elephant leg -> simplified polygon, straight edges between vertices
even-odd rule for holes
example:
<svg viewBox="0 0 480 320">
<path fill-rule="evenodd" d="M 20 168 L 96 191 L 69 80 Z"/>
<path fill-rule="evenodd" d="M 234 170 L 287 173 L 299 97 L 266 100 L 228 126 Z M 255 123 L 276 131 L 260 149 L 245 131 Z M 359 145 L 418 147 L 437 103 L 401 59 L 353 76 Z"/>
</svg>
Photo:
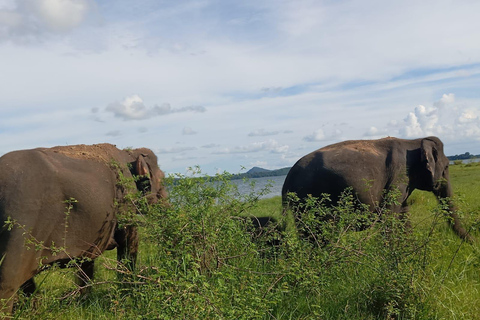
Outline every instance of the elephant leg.
<svg viewBox="0 0 480 320">
<path fill-rule="evenodd" d="M 33 278 L 30 278 L 30 279 L 23 283 L 21 287 L 20 287 L 24 294 L 28 297 L 32 295 L 37 289 L 36 285 Z"/>
<path fill-rule="evenodd" d="M 89 260 L 91 261 L 86 261 L 81 264 L 76 274 L 77 279 L 77 283 L 80 288 L 80 294 L 84 294 L 88 292 L 88 288 L 87 285 L 92 279 L 93 281 L 94 271 L 94 260 Z"/>
<path fill-rule="evenodd" d="M 2 284 L 0 288 L 0 319 L 5 319 L 2 316 L 11 314 L 13 310 L 14 297 L 15 293 L 16 290 L 11 286 Z"/>
<path fill-rule="evenodd" d="M 116 230 L 114 238 L 118 245 L 117 250 L 117 260 L 120 262 L 124 262 L 129 271 L 133 271 L 134 270 L 137 257 L 139 240 L 138 237 L 138 231 L 136 226 L 128 225 Z"/>
<path fill-rule="evenodd" d="M 35 292 L 35 285 L 33 281 L 33 277 L 36 273 L 38 264 L 33 251 L 26 251 L 23 246 L 24 244 L 23 240 L 15 243 L 10 247 L 8 247 L 0 264 L 0 319 L 2 319 L 2 315 L 7 315 L 12 313 L 16 294 L 19 289 L 25 289 L 27 294 Z M 7 254 L 10 252 L 18 253 L 20 254 Z"/>
<path fill-rule="evenodd" d="M 36 288 L 33 277 L 27 280 L 22 280 L 19 278 L 14 277 L 10 278 L 4 278 L 2 274 L 0 277 L 1 281 L 0 290 L 0 319 L 4 319 L 2 316 L 6 316 L 15 312 L 14 304 L 16 301 L 16 294 L 19 289 L 24 290 L 25 295 L 29 296 L 35 292 Z M 9 319 L 11 317 L 6 317 L 5 319 Z"/>
</svg>

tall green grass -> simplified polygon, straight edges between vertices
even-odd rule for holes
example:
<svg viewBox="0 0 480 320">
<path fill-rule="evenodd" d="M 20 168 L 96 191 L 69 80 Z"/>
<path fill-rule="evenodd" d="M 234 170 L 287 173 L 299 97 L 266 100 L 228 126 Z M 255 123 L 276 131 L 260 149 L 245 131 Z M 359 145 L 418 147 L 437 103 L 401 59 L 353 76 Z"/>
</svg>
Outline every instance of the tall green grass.
<svg viewBox="0 0 480 320">
<path fill-rule="evenodd" d="M 431 193 L 415 191 L 410 198 L 410 226 L 383 207 L 381 216 L 373 216 L 355 206 L 355 199 L 346 193 L 342 206 L 335 208 L 320 208 L 314 198 L 301 214 L 284 216 L 280 197 L 260 200 L 257 194 L 240 195 L 224 174 L 212 178 L 190 179 L 170 179 L 171 207 L 153 206 L 138 221 L 141 231 L 139 259 L 135 272 L 130 273 L 116 263 L 115 252 L 107 252 L 96 261 L 96 277 L 87 296 L 76 295 L 73 270 L 53 270 L 39 274 L 35 279 L 41 289 L 29 299 L 20 297 L 15 315 L 19 319 L 475 319 L 480 318 L 480 262 L 476 244 L 463 243 L 448 227 L 441 208 Z M 466 225 L 478 237 L 478 221 L 480 214 L 480 165 L 453 165 L 450 170 L 457 203 Z M 256 234 L 249 216 L 273 216 L 280 222 L 276 231 Z M 312 241 L 312 237 L 300 237 L 294 230 L 295 221 L 305 236 L 312 230 L 323 231 L 321 241 Z M 355 231 L 356 227 L 368 220 L 372 226 L 362 231 Z M 118 278 L 118 269 L 127 274 Z M 322 215 L 333 219 L 317 219 Z M 195 168 L 195 176 L 202 174 Z"/>
</svg>

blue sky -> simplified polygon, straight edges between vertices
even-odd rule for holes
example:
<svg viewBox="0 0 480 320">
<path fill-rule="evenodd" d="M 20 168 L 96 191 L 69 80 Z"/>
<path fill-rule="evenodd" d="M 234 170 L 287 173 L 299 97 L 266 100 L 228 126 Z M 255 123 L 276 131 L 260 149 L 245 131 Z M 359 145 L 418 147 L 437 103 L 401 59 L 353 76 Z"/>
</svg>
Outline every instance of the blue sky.
<svg viewBox="0 0 480 320">
<path fill-rule="evenodd" d="M 226 170 L 234 173 L 254 165 L 272 169 L 290 166 L 303 155 L 328 144 L 349 139 L 372 139 L 390 136 L 409 138 L 437 135 L 444 141 L 446 153 L 450 155 L 466 152 L 480 154 L 480 28 L 480 2 L 472 0 L 399 1 L 355 0 L 346 1 L 280 0 L 213 1 L 209 0 L 175 1 L 143 0 L 132 1 L 116 0 L 0 0 L 0 155 L 16 149 L 108 142 L 121 147 L 149 147 L 157 154 L 161 168 L 168 173 L 185 172 L 187 167 L 198 165 L 208 174 Z"/>
</svg>

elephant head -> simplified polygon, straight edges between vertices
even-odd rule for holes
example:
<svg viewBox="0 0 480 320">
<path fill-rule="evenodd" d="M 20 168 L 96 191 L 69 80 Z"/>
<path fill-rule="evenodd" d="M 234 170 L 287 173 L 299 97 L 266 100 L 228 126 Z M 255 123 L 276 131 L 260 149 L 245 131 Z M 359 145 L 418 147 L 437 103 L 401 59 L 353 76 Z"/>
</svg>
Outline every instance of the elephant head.
<svg viewBox="0 0 480 320">
<path fill-rule="evenodd" d="M 453 196 L 450 184 L 448 167 L 450 162 L 443 152 L 443 144 L 437 137 L 430 137 L 422 140 L 421 143 L 421 162 L 426 171 L 426 177 L 424 180 L 426 185 L 423 189 L 427 191 L 431 191 L 438 197 L 444 198 Z"/>
<path fill-rule="evenodd" d="M 426 171 L 427 178 L 424 179 L 427 185 L 420 189 L 433 192 L 439 200 L 446 199 L 450 213 L 451 219 L 450 223 L 454 231 L 461 237 L 468 240 L 472 240 L 470 236 L 462 226 L 457 213 L 456 214 L 457 209 L 452 199 L 453 193 L 449 175 L 449 159 L 444 155 L 443 148 L 443 143 L 436 137 L 428 137 L 421 140 L 421 162 Z"/>
<path fill-rule="evenodd" d="M 167 192 L 163 184 L 164 174 L 158 167 L 156 155 L 149 149 L 143 148 L 139 149 L 132 150 L 132 156 L 137 159 L 131 163 L 131 173 L 139 177 L 136 182 L 137 186 L 137 189 L 142 191 L 150 204 L 157 203 L 159 199 L 167 199 Z"/>
</svg>

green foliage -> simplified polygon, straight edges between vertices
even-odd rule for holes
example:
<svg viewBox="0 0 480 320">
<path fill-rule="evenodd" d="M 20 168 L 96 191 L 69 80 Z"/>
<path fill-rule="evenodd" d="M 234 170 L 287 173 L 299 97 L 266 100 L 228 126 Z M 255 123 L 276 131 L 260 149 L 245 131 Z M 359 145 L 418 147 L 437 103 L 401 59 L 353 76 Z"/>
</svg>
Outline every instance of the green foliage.
<svg viewBox="0 0 480 320">
<path fill-rule="evenodd" d="M 453 160 L 465 160 L 469 159 L 480 158 L 480 155 L 473 155 L 468 152 L 466 152 L 463 154 L 452 156 L 448 156 L 447 158 L 452 161 Z"/>
<path fill-rule="evenodd" d="M 331 206 L 329 195 L 307 199 L 284 216 L 279 197 L 259 201 L 261 193 L 240 194 L 227 173 L 211 177 L 202 176 L 199 168 L 193 168 L 189 176 L 177 176 L 166 179 L 171 202 L 151 206 L 134 200 L 144 213 L 137 220 L 141 233 L 141 245 L 137 270 L 121 283 L 116 280 L 115 272 L 130 272 L 117 266 L 112 251 L 99 258 L 96 279 L 88 296 L 82 298 L 73 293 L 76 289 L 65 270 L 39 274 L 36 282 L 44 283 L 36 296 L 24 304 L 16 314 L 19 318 L 32 319 L 474 319 L 479 315 L 480 283 L 479 277 L 480 259 L 476 246 L 467 245 L 455 236 L 444 221 L 449 201 L 438 204 L 431 193 L 415 191 L 409 200 L 411 211 L 409 216 L 392 212 L 390 208 L 398 206 L 398 190 L 385 193 L 384 200 L 373 213 L 359 202 L 350 189 L 345 190 L 338 204 Z M 480 212 L 480 167 L 452 166 L 451 175 L 456 195 L 454 199 L 467 225 L 475 228 Z M 273 216 L 280 222 L 258 237 L 250 219 L 252 215 L 260 217 Z M 16 224 L 10 220 L 6 227 Z"/>
</svg>

